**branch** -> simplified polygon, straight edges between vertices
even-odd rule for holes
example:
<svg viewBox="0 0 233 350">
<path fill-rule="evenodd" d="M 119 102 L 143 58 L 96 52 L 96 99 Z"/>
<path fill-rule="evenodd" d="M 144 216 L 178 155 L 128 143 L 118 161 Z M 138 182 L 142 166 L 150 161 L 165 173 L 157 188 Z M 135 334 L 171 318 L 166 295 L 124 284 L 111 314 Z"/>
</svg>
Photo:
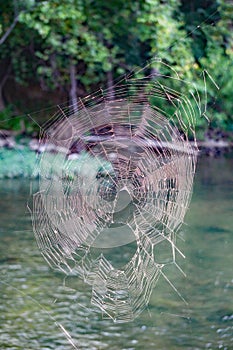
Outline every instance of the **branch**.
<svg viewBox="0 0 233 350">
<path fill-rule="evenodd" d="M 1 46 L 10 34 L 14 28 L 18 21 L 19 16 L 16 16 L 14 19 L 13 23 L 11 25 L 5 33 L 0 39 L 0 44 Z"/>
</svg>

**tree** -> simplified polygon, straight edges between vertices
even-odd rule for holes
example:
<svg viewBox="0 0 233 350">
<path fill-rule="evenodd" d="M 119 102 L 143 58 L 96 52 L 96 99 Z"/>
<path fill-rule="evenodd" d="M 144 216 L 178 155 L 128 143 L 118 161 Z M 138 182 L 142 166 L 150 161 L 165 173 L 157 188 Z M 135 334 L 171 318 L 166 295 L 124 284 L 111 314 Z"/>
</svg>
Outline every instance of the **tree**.
<svg viewBox="0 0 233 350">
<path fill-rule="evenodd" d="M 191 44 L 193 55 L 198 66 L 197 73 L 207 70 L 210 78 L 206 80 L 206 85 L 208 96 L 207 107 L 210 123 L 214 127 L 227 130 L 233 130 L 232 110 L 232 106 L 233 72 L 233 20 L 232 22 L 233 8 L 229 1 L 213 1 L 211 0 L 186 2 L 182 0 L 182 10 L 185 16 L 185 26 L 186 30 L 191 32 Z M 201 92 L 204 88 L 203 84 L 199 83 L 199 91 Z M 219 87 L 219 92 L 213 82 L 213 80 Z M 202 26 L 198 26 L 201 22 Z"/>
<path fill-rule="evenodd" d="M 221 129 L 233 131 L 233 117 L 232 112 L 233 106 L 232 102 L 233 80 L 233 19 L 233 8 L 229 1 L 220 1 L 218 8 L 218 20 L 213 27 L 211 24 L 204 29 L 205 36 L 207 40 L 206 47 L 206 55 L 200 60 L 200 64 L 207 67 L 213 78 L 219 86 L 219 92 L 217 93 L 212 84 L 208 83 L 209 107 L 210 112 L 214 118 L 211 118 L 211 125 L 216 128 L 217 127 Z"/>
<path fill-rule="evenodd" d="M 222 82 L 218 102 L 216 102 L 216 89 L 209 78 L 207 82 L 209 93 L 208 105 L 210 112 L 217 116 L 218 124 L 229 128 L 232 108 L 231 96 L 232 84 L 227 77 L 233 75 L 231 62 L 232 58 L 232 7 L 228 1 L 218 0 L 206 0 L 187 2 L 183 0 L 140 0 L 136 1 L 114 0 L 109 1 L 95 0 L 52 0 L 48 1 L 30 0 L 1 0 L 0 25 L 0 109 L 4 109 L 4 88 L 10 77 L 22 85 L 27 84 L 29 89 L 33 82 L 39 83 L 42 90 L 50 91 L 54 90 L 61 91 L 68 97 L 72 105 L 77 106 L 78 98 L 101 86 L 108 86 L 110 94 L 114 99 L 114 82 L 117 77 L 130 71 L 137 66 L 141 67 L 145 66 L 148 60 L 159 57 L 178 72 L 181 78 L 200 81 L 197 85 L 199 93 L 203 93 L 205 87 L 200 78 L 203 69 L 207 69 L 217 83 Z M 164 69 L 163 73 L 167 73 L 165 64 L 159 69 Z M 222 65 L 227 66 L 227 73 L 222 69 Z"/>
<path fill-rule="evenodd" d="M 24 25 L 19 22 L 20 15 L 34 6 L 34 0 L 25 0 L 13 1 L 8 0 L 4 1 L 1 1 L 0 24 L 0 60 L 1 64 L 0 73 L 0 110 L 5 109 L 5 103 L 3 95 L 4 86 L 12 75 L 14 79 L 22 84 L 27 80 L 34 78 L 35 66 L 35 61 L 30 59 L 33 55 L 34 39 L 33 33 L 25 30 Z"/>
<path fill-rule="evenodd" d="M 35 57 L 38 63 L 37 72 L 42 84 L 50 88 L 68 89 L 71 103 L 77 105 L 77 97 L 78 83 L 87 67 L 99 63 L 104 65 L 108 58 L 108 52 L 106 48 L 98 39 L 88 26 L 88 21 L 84 7 L 84 2 L 81 0 L 66 0 L 62 1 L 56 0 L 52 0 L 48 2 L 46 1 L 40 3 L 30 11 L 21 14 L 19 21 L 36 33 L 42 45 L 35 50 Z"/>
</svg>

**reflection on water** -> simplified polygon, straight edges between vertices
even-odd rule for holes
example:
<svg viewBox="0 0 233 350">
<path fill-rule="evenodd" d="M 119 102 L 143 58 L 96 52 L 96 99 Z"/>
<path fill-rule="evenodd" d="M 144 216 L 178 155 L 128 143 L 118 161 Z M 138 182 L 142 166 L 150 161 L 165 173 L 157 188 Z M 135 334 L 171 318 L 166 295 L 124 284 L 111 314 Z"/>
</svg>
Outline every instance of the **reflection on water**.
<svg viewBox="0 0 233 350">
<path fill-rule="evenodd" d="M 233 234 L 232 208 L 233 185 L 233 159 L 203 159 L 199 161 L 192 202 L 183 227 L 179 235 L 178 244 L 185 253 L 187 259 L 179 261 L 187 276 L 183 276 L 178 270 L 169 269 L 165 272 L 186 301 L 182 300 L 165 279 L 161 278 L 154 291 L 148 308 L 136 321 L 126 324 L 114 324 L 111 320 L 103 319 L 101 313 L 90 304 L 91 291 L 82 281 L 75 277 L 70 277 L 65 280 L 63 275 L 50 269 L 39 253 L 32 233 L 30 217 L 26 206 L 28 198 L 29 185 L 26 181 L 14 180 L 0 182 L 0 338 L 0 349 L 33 349 L 37 350 L 54 349 L 73 349 L 72 341 L 80 349 L 110 349 L 114 350 L 153 349 L 163 350 L 174 349 L 233 349 L 233 312 L 232 293 L 233 285 L 232 262 Z M 123 256 L 126 260 L 131 257 L 130 247 L 114 249 L 116 264 L 121 262 Z"/>
</svg>

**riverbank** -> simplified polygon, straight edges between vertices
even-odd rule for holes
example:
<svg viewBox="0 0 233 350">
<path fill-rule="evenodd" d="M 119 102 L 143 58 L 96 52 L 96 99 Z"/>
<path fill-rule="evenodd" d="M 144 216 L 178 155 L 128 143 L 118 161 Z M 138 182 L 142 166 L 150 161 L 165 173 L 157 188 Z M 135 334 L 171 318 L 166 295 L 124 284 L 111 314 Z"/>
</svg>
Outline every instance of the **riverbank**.
<svg viewBox="0 0 233 350">
<path fill-rule="evenodd" d="M 81 162 L 88 161 L 87 152 L 83 149 L 79 149 L 75 148 L 70 151 L 66 149 L 62 149 L 53 144 L 40 143 L 38 139 L 20 136 L 15 136 L 12 132 L 4 130 L 0 130 L 0 179 L 9 178 L 32 178 L 30 179 L 38 178 L 39 174 L 39 169 L 38 165 L 40 161 L 41 157 L 45 150 L 51 152 L 51 154 L 56 153 L 60 153 L 67 157 L 68 153 L 68 159 L 72 160 L 76 159 Z M 216 139 L 207 138 L 203 141 L 197 141 L 199 151 L 198 152 L 198 156 L 218 157 L 233 153 L 233 143 L 231 139 L 226 139 L 220 138 Z M 153 146 L 151 140 L 147 147 L 156 147 L 156 141 Z M 173 150 L 177 145 L 172 145 Z M 194 142 L 190 143 L 194 146 Z M 72 169 L 70 174 L 72 177 Z M 146 139 L 145 141 L 145 147 L 146 145 Z M 163 146 L 167 148 L 167 145 Z"/>
</svg>

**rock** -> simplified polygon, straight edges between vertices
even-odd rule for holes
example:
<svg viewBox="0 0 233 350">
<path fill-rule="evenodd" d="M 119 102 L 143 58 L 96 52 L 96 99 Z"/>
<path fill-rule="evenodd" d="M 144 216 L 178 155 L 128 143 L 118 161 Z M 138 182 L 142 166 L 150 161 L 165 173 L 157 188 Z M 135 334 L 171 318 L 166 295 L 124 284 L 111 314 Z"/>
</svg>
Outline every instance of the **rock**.
<svg viewBox="0 0 233 350">
<path fill-rule="evenodd" d="M 0 147 L 15 148 L 16 144 L 14 138 L 12 134 L 13 133 L 7 130 L 0 130 Z"/>
</svg>

